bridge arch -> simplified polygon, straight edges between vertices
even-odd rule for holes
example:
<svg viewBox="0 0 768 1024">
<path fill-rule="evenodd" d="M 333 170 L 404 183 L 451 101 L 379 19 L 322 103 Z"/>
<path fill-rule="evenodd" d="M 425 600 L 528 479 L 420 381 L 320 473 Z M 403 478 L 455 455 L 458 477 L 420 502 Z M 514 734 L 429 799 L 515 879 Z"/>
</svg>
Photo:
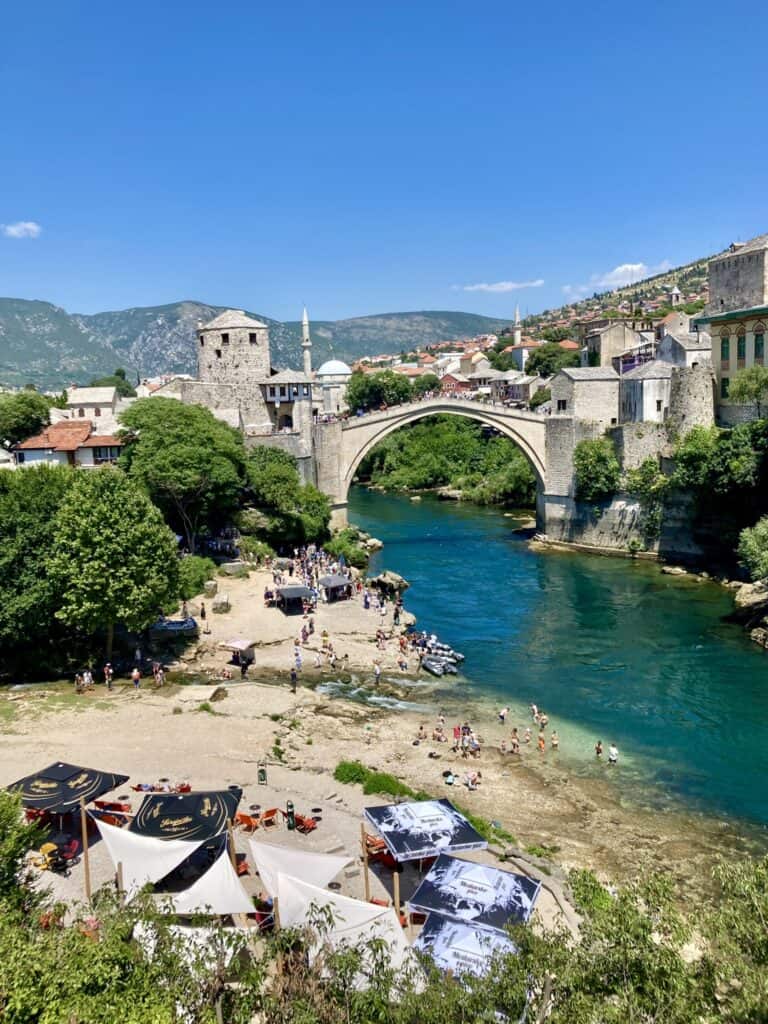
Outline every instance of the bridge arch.
<svg viewBox="0 0 768 1024">
<path fill-rule="evenodd" d="M 537 497 L 543 494 L 546 476 L 545 447 L 546 422 L 543 416 L 509 409 L 501 405 L 456 399 L 438 398 L 404 405 L 351 418 L 341 426 L 333 475 L 335 479 L 317 480 L 320 487 L 332 496 L 335 522 L 345 522 L 348 493 L 359 464 L 376 445 L 395 430 L 433 415 L 449 415 L 468 418 L 497 429 L 517 445 L 529 461 L 537 480 Z"/>
</svg>

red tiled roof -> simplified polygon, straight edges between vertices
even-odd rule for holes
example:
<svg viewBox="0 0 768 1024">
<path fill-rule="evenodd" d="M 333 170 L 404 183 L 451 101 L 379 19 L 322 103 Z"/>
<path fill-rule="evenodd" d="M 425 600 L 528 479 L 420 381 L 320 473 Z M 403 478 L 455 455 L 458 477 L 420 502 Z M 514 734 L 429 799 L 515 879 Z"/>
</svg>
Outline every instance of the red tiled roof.
<svg viewBox="0 0 768 1024">
<path fill-rule="evenodd" d="M 83 441 L 80 447 L 89 448 L 108 446 L 115 446 L 122 447 L 125 443 L 124 439 L 118 437 L 113 435 L 93 435 Z"/>
<path fill-rule="evenodd" d="M 569 339 L 564 339 L 558 343 L 561 348 L 568 350 L 579 350 L 580 347 L 577 342 Z"/>
<path fill-rule="evenodd" d="M 39 434 L 24 441 L 17 446 L 17 450 L 39 450 L 50 449 L 63 452 L 74 451 L 84 443 L 89 436 L 92 428 L 91 420 L 79 420 L 75 422 L 69 421 L 63 421 L 49 426 Z"/>
</svg>

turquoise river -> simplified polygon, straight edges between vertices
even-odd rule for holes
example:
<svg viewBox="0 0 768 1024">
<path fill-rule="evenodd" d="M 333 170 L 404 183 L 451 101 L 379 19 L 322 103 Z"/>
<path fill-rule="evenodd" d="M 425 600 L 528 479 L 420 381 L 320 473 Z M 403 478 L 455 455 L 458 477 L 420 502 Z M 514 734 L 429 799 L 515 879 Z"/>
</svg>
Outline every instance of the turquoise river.
<svg viewBox="0 0 768 1024">
<path fill-rule="evenodd" d="M 517 522 L 495 510 L 375 492 L 356 486 L 350 497 L 350 521 L 383 540 L 386 548 L 374 558 L 373 571 L 385 567 L 400 573 L 412 583 L 404 602 L 420 623 L 466 655 L 464 677 L 441 685 L 430 697 L 493 713 L 505 704 L 512 708 L 509 725 L 529 725 L 526 707 L 533 701 L 546 711 L 561 737 L 561 758 L 583 776 L 598 771 L 592 751 L 596 740 L 618 743 L 622 760 L 613 777 L 631 799 L 652 806 L 677 806 L 768 827 L 768 660 L 740 628 L 722 621 L 732 607 L 731 593 L 715 584 L 662 575 L 656 564 L 572 553 L 534 551 L 514 531 Z"/>
</svg>

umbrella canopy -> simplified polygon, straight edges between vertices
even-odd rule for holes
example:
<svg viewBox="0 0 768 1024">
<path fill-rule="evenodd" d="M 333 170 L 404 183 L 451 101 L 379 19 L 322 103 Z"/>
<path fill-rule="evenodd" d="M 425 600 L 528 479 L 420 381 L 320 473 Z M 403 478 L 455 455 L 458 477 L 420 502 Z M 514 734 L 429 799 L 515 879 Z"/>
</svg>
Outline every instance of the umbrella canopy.
<svg viewBox="0 0 768 1024">
<path fill-rule="evenodd" d="M 89 802 L 125 783 L 130 776 L 106 772 L 61 762 L 57 762 L 8 786 L 8 790 L 21 793 L 22 806 L 64 815 L 78 808 L 81 799 Z"/>
<path fill-rule="evenodd" d="M 160 839 L 137 834 L 96 819 L 97 826 L 115 867 L 122 865 L 123 882 L 128 902 L 147 884 L 159 881 L 190 857 L 201 845 L 204 840 L 189 841 L 178 839 Z"/>
<path fill-rule="evenodd" d="M 157 893 L 160 903 L 169 902 L 175 914 L 184 915 L 206 914 L 211 915 L 228 915 L 253 913 L 254 906 L 253 902 L 244 889 L 231 862 L 230 856 L 224 844 L 221 852 L 211 867 L 188 888 L 182 892 L 170 894 Z"/>
<path fill-rule="evenodd" d="M 366 808 L 363 813 L 382 837 L 393 856 L 399 861 L 405 861 L 433 857 L 448 851 L 483 849 L 489 845 L 462 814 L 446 799 L 428 801 L 422 801 Z"/>
<path fill-rule="evenodd" d="M 244 652 L 251 648 L 255 647 L 257 640 L 248 641 L 248 640 L 240 638 L 236 638 L 226 642 L 219 643 L 219 647 L 225 650 L 236 652 Z"/>
<path fill-rule="evenodd" d="M 476 925 L 502 930 L 509 922 L 526 923 L 530 917 L 541 887 L 540 883 L 528 877 L 489 866 L 473 863 L 449 856 L 441 855 L 408 902 L 412 909 L 428 913 L 436 912 L 447 917 Z"/>
<path fill-rule="evenodd" d="M 430 913 L 413 947 L 430 955 L 437 967 L 445 971 L 451 970 L 455 975 L 466 973 L 481 977 L 487 973 L 493 956 L 497 954 L 516 953 L 516 947 L 510 939 L 500 932 L 448 919 L 440 914 Z"/>
<path fill-rule="evenodd" d="M 300 850 L 270 844 L 251 839 L 250 844 L 252 856 L 259 874 L 266 890 L 273 896 L 277 895 L 278 887 L 278 874 L 282 872 L 319 887 L 324 888 L 352 859 L 346 856 Z"/>
<path fill-rule="evenodd" d="M 220 791 L 203 791 L 183 794 L 171 793 L 147 793 L 131 824 L 129 831 L 161 839 L 205 840 L 213 838 L 226 830 L 228 822 L 234 817 L 243 792 L 238 786 Z"/>
</svg>

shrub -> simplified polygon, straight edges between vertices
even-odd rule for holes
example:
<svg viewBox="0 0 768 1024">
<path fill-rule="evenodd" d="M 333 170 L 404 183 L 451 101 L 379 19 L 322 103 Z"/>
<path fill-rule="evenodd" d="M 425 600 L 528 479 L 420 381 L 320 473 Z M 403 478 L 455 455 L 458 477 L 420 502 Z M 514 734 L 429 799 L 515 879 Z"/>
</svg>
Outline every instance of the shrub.
<svg viewBox="0 0 768 1024">
<path fill-rule="evenodd" d="M 541 388 L 534 393 L 534 394 L 531 398 L 529 404 L 530 409 L 533 410 L 537 408 L 551 399 L 551 390 L 548 388 Z"/>
<path fill-rule="evenodd" d="M 338 559 L 343 556 L 346 564 L 358 568 L 365 568 L 368 563 L 368 555 L 358 542 L 358 534 L 352 529 L 342 529 L 324 544 L 325 551 Z"/>
<path fill-rule="evenodd" d="M 241 536 L 238 543 L 241 556 L 246 560 L 256 563 L 265 562 L 267 558 L 272 558 L 275 554 L 274 550 L 265 542 L 250 536 Z"/>
<path fill-rule="evenodd" d="M 576 480 L 576 496 L 580 501 L 597 502 L 609 500 L 617 491 L 620 481 L 620 465 L 612 441 L 606 437 L 597 439 L 580 441 L 576 446 L 573 457 Z"/>
<path fill-rule="evenodd" d="M 181 559 L 179 570 L 179 591 L 181 599 L 188 600 L 202 592 L 205 582 L 213 577 L 216 572 L 216 566 L 212 559 L 193 555 L 189 555 Z"/>
<path fill-rule="evenodd" d="M 742 530 L 739 538 L 738 555 L 741 562 L 749 572 L 752 579 L 757 581 L 768 577 L 768 516 L 763 516 L 753 527 Z"/>
</svg>

